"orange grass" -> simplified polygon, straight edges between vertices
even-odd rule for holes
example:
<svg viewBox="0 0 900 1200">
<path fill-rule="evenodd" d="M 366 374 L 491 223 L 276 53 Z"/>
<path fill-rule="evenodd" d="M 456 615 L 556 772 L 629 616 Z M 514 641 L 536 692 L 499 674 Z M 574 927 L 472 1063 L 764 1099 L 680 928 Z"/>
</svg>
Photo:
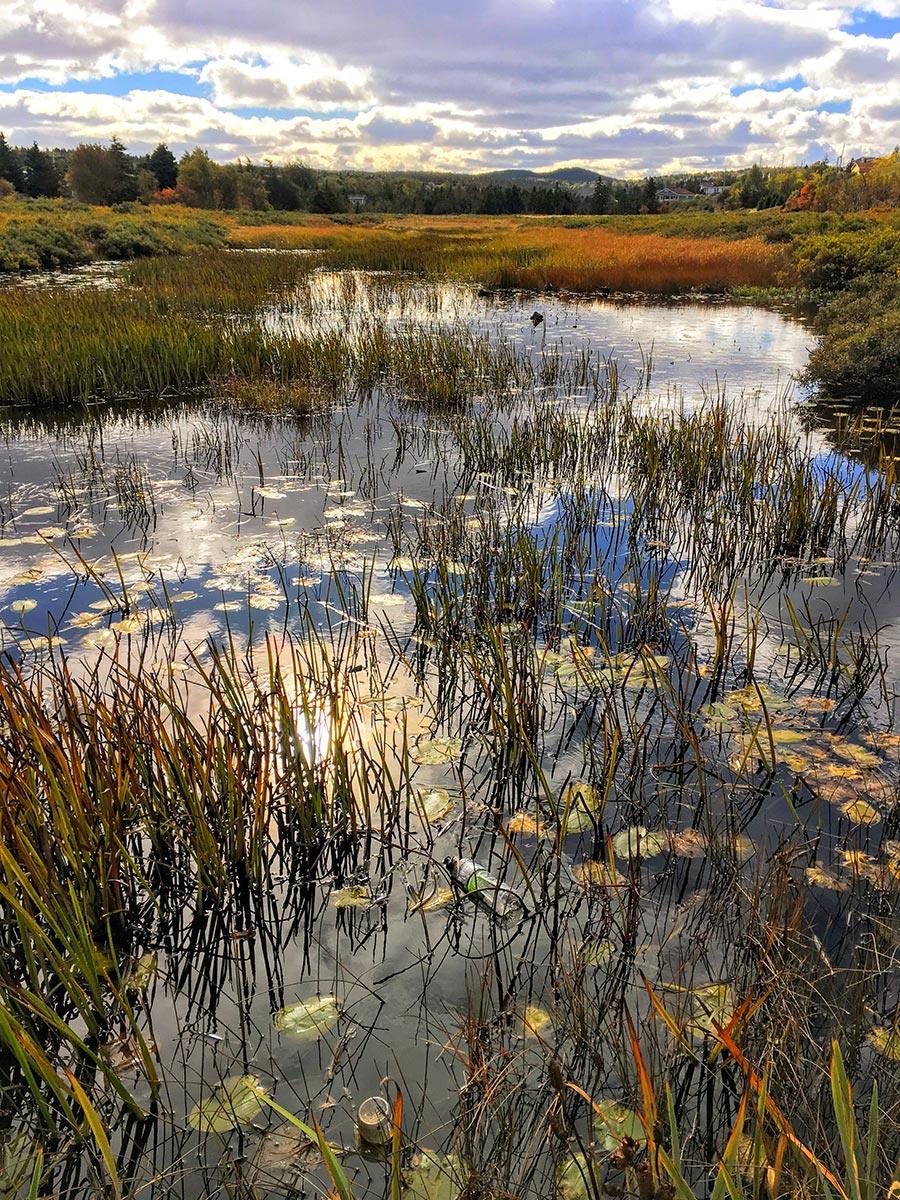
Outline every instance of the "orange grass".
<svg viewBox="0 0 900 1200">
<path fill-rule="evenodd" d="M 652 233 L 627 233 L 604 226 L 569 227 L 528 218 L 416 217 L 386 219 L 377 223 L 337 223 L 315 216 L 296 223 L 233 226 L 228 234 L 231 245 L 316 249 L 325 251 L 333 264 L 387 269 L 395 268 L 476 280 L 490 287 L 541 289 L 547 285 L 579 293 L 605 288 L 620 292 L 668 293 L 695 290 L 714 292 L 745 286 L 768 287 L 774 285 L 787 262 L 784 248 L 753 237 L 738 241 L 713 238 L 667 237 Z"/>
</svg>

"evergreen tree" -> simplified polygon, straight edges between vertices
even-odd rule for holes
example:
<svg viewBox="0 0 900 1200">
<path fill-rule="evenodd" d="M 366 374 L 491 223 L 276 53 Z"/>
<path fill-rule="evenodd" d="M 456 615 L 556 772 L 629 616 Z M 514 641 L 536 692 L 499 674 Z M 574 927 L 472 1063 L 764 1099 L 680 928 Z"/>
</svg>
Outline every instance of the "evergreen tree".
<svg viewBox="0 0 900 1200">
<path fill-rule="evenodd" d="M 604 214 L 610 212 L 610 204 L 612 197 L 612 192 L 610 183 L 599 174 L 590 200 L 590 212 L 594 214 Z"/>
<path fill-rule="evenodd" d="M 49 152 L 40 150 L 35 141 L 26 151 L 24 156 L 25 194 L 32 197 L 55 197 L 59 195 L 60 181 L 53 159 Z"/>
<path fill-rule="evenodd" d="M 648 177 L 645 182 L 642 188 L 641 197 L 642 206 L 646 208 L 648 213 L 657 213 L 659 209 L 657 194 L 657 181 L 652 177 Z"/>
<path fill-rule="evenodd" d="M 147 160 L 146 167 L 155 177 L 159 189 L 174 188 L 177 182 L 178 172 L 177 162 L 173 154 L 165 143 L 160 143 L 150 155 Z"/>
<path fill-rule="evenodd" d="M 135 164 L 125 147 L 116 136 L 112 138 L 109 149 L 110 162 L 112 167 L 113 181 L 109 203 L 113 204 L 133 201 L 137 199 L 138 194 Z"/>
<path fill-rule="evenodd" d="M 8 144 L 4 134 L 0 131 L 0 178 L 5 179 L 14 187 L 16 191 L 22 193 L 25 189 L 25 180 L 18 154 Z"/>
</svg>

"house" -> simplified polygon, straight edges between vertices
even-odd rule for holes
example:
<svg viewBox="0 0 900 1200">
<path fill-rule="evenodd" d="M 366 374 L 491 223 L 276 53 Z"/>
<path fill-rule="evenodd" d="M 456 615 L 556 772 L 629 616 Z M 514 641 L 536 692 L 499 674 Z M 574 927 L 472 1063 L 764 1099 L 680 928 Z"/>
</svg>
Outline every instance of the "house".
<svg viewBox="0 0 900 1200">
<path fill-rule="evenodd" d="M 868 156 L 864 157 L 855 158 L 850 162 L 849 169 L 852 174 L 861 175 L 866 175 L 880 159 L 880 156 Z"/>
<path fill-rule="evenodd" d="M 717 196 L 726 193 L 729 189 L 729 185 L 719 185 L 705 184 L 700 187 L 701 194 L 708 196 Z"/>
<path fill-rule="evenodd" d="M 348 194 L 347 199 L 353 211 L 358 212 L 362 211 L 366 206 L 368 198 L 366 194 Z"/>
<path fill-rule="evenodd" d="M 657 202 L 664 203 L 690 200 L 696 198 L 696 194 L 687 189 L 675 187 L 664 187 L 657 190 L 656 195 Z"/>
</svg>

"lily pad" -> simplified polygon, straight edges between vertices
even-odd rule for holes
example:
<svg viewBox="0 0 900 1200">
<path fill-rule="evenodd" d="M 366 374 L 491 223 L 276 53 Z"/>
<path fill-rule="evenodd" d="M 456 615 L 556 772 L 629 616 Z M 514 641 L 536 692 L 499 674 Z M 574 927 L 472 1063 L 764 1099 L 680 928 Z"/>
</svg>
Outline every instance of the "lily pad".
<svg viewBox="0 0 900 1200">
<path fill-rule="evenodd" d="M 653 833 L 641 826 L 634 826 L 619 832 L 612 840 L 612 847 L 616 856 L 620 858 L 650 858 L 666 849 L 666 839 L 665 834 Z"/>
<path fill-rule="evenodd" d="M 460 1159 L 455 1155 L 445 1155 L 437 1151 L 422 1150 L 413 1161 L 412 1168 L 404 1175 L 404 1194 L 411 1200 L 457 1200 L 465 1185 L 465 1174 Z"/>
<path fill-rule="evenodd" d="M 417 742 L 410 752 L 410 756 L 415 763 L 422 765 L 440 765 L 458 760 L 462 753 L 462 739 L 450 737 L 439 737 L 431 739 L 424 739 Z"/>
<path fill-rule="evenodd" d="M 454 805 L 448 790 L 440 788 L 433 788 L 419 791 L 416 796 L 415 802 L 416 808 L 421 818 L 428 823 L 434 822 L 447 815 Z"/>
<path fill-rule="evenodd" d="M 577 781 L 567 785 L 561 792 L 558 803 L 560 814 L 560 821 L 564 833 L 578 833 L 593 829 L 602 812 L 602 797 L 594 787 L 585 781 Z"/>
<path fill-rule="evenodd" d="M 533 812 L 521 810 L 513 814 L 507 822 L 506 827 L 507 834 L 520 834 L 537 838 L 542 837 L 546 832 L 547 826 Z"/>
<path fill-rule="evenodd" d="M 870 1032 L 867 1039 L 876 1051 L 884 1056 L 896 1061 L 900 1061 L 900 1030 L 893 1030 L 883 1027 L 875 1027 Z"/>
<path fill-rule="evenodd" d="M 289 1191 L 293 1191 L 301 1174 L 313 1170 L 321 1164 L 322 1158 L 319 1146 L 302 1131 L 288 1122 L 267 1132 L 258 1142 L 251 1166 L 249 1179 L 251 1186 L 263 1188 L 276 1188 L 280 1186 Z"/>
<path fill-rule="evenodd" d="M 532 1035 L 538 1037 L 542 1037 L 552 1031 L 553 1023 L 551 1015 L 543 1009 L 535 1005 L 530 1005 L 525 1009 L 524 1022 L 526 1035 Z"/>
<path fill-rule="evenodd" d="M 201 1132 L 221 1133 L 251 1122 L 257 1117 L 264 1107 L 265 1090 L 255 1076 L 241 1075 L 226 1079 L 216 1088 L 211 1096 L 201 1101 L 191 1109 L 188 1118 L 191 1127 Z"/>
<path fill-rule="evenodd" d="M 368 887 L 361 886 L 350 886 L 334 890 L 329 897 L 332 907 L 339 909 L 355 908 L 368 906 L 371 901 L 371 894 Z"/>
<path fill-rule="evenodd" d="M 617 1151 L 625 1139 L 631 1139 L 639 1146 L 646 1144 L 646 1133 L 637 1113 L 614 1100 L 604 1099 L 597 1104 L 594 1119 L 594 1127 L 596 1135 L 605 1149 L 611 1152 Z"/>
<path fill-rule="evenodd" d="M 600 938 L 587 938 L 577 952 L 578 963 L 586 967 L 598 967 L 606 965 L 611 959 L 615 950 L 614 944 L 608 939 Z"/>
<path fill-rule="evenodd" d="M 588 1157 L 578 1152 L 562 1162 L 557 1170 L 556 1180 L 558 1191 L 563 1200 L 588 1200 L 599 1193 L 599 1165 L 593 1157 Z"/>
<path fill-rule="evenodd" d="M 292 1004 L 280 1010 L 274 1015 L 273 1022 L 276 1030 L 300 1039 L 317 1038 L 329 1029 L 338 1021 L 340 1014 L 336 998 L 331 994 Z"/>
</svg>

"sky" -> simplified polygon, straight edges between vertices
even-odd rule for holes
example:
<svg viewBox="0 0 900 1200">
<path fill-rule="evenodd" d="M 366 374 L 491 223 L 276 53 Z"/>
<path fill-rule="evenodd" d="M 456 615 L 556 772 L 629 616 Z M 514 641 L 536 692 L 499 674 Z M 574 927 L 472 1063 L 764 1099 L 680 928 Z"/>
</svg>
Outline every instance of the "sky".
<svg viewBox="0 0 900 1200">
<path fill-rule="evenodd" d="M 366 0 L 0 0 L 0 128 L 14 145 L 70 146 L 118 137 L 136 154 L 164 141 L 178 154 L 200 145 L 217 160 L 300 161 L 322 168 L 476 171 L 501 168 L 583 167 L 618 176 L 811 162 L 890 152 L 900 140 L 900 0 L 866 0 L 867 8 L 825 0 Z"/>
</svg>

